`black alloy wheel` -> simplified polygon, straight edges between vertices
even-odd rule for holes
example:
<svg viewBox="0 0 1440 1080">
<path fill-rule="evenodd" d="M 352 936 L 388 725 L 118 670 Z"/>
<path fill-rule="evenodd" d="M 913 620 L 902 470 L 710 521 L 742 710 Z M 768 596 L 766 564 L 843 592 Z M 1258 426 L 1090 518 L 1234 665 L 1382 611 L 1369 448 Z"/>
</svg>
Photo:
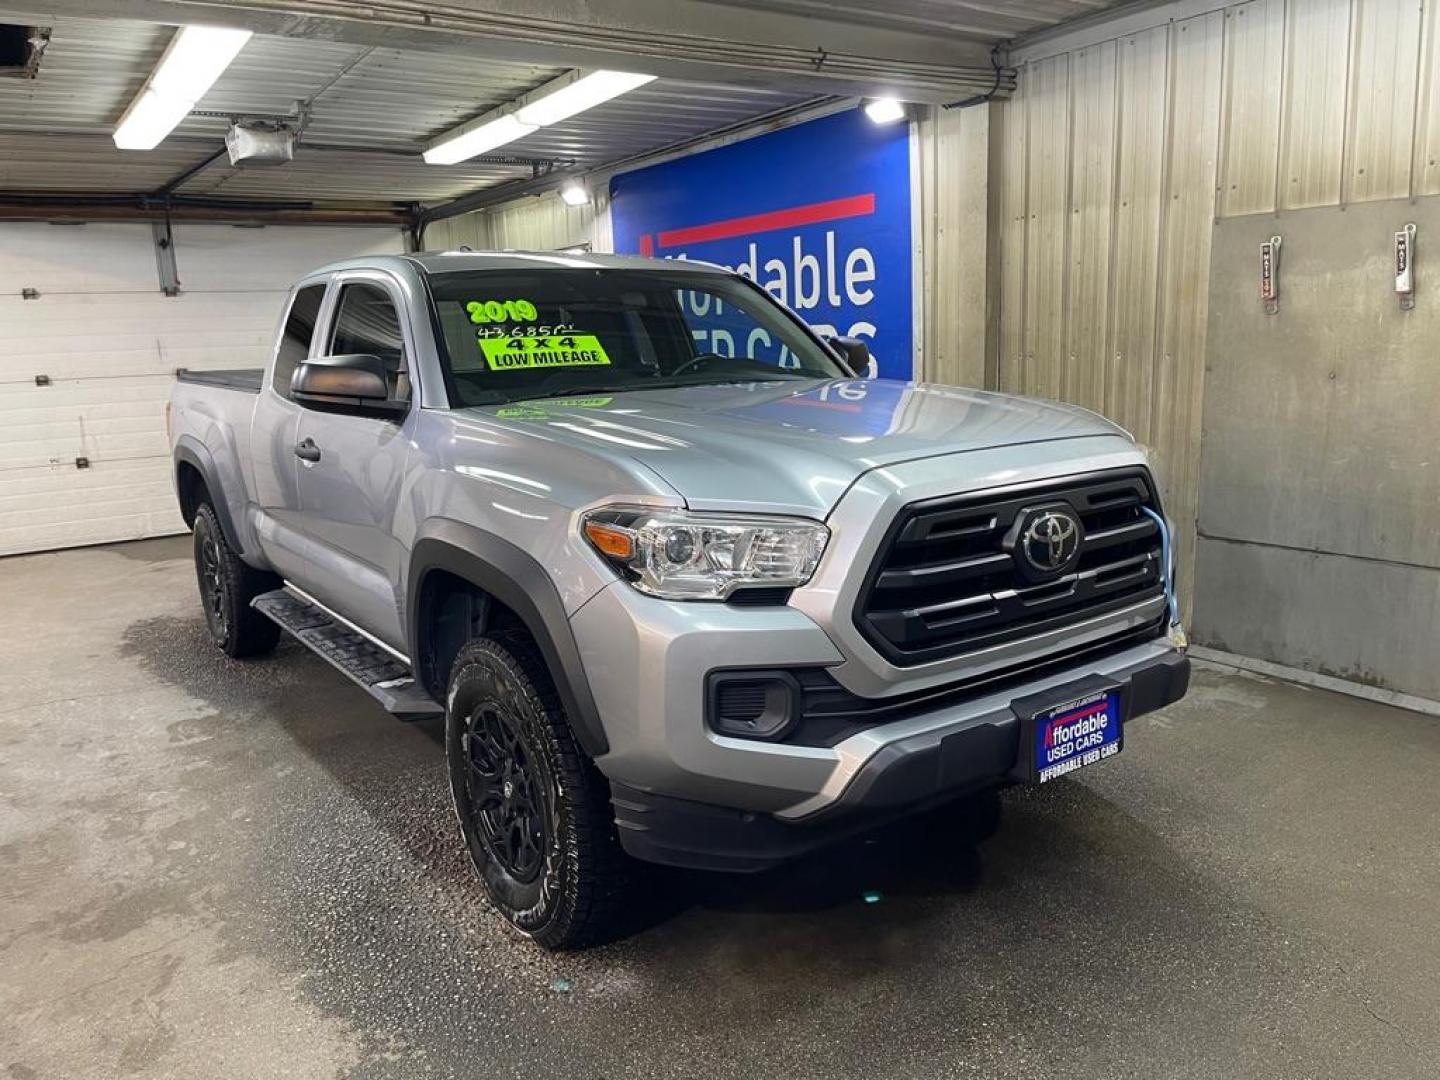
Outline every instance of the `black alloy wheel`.
<svg viewBox="0 0 1440 1080">
<path fill-rule="evenodd" d="M 579 948 L 613 936 L 621 930 L 635 869 L 620 849 L 606 781 L 576 742 L 553 680 L 533 640 L 521 630 L 501 630 L 473 639 L 461 649 L 452 666 L 447 689 L 445 742 L 451 792 L 462 838 L 476 874 L 495 908 L 517 929 L 548 949 Z"/>
<path fill-rule="evenodd" d="M 231 622 L 227 608 L 227 600 L 221 565 L 222 556 L 219 545 L 220 539 L 216 530 L 209 528 L 210 521 L 197 521 L 196 538 L 196 553 L 197 575 L 203 609 L 209 630 L 218 643 L 227 639 Z"/>
<path fill-rule="evenodd" d="M 215 643 L 231 658 L 242 658 L 267 653 L 274 649 L 279 637 L 279 626 L 249 606 L 256 596 L 279 587 L 281 581 L 273 574 L 253 568 L 238 557 L 228 542 L 213 507 L 207 502 L 198 507 L 193 521 L 195 566 L 202 608 L 208 629 Z"/>
<path fill-rule="evenodd" d="M 532 883 L 540 874 L 551 835 L 554 806 L 553 787 L 542 774 L 539 758 L 526 744 L 514 717 L 496 700 L 482 700 L 469 712 L 461 739 L 467 770 L 467 812 L 489 855 L 518 883 Z"/>
</svg>

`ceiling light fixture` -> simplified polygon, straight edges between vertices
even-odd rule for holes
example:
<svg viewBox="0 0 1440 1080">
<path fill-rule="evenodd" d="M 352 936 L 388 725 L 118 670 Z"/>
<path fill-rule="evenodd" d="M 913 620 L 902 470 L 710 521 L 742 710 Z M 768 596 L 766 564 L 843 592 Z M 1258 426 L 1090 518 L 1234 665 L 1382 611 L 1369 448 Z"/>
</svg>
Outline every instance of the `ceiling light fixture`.
<svg viewBox="0 0 1440 1080">
<path fill-rule="evenodd" d="M 516 114 L 523 122 L 544 126 L 555 124 L 653 81 L 655 76 L 611 70 L 601 70 L 579 77 L 574 81 L 522 107 Z"/>
<path fill-rule="evenodd" d="M 127 108 L 112 136 L 115 143 L 121 149 L 150 150 L 157 146 L 190 112 L 234 59 L 253 34 L 248 30 L 192 25 L 179 28 L 144 87 Z"/>
<path fill-rule="evenodd" d="M 579 206 L 587 204 L 591 201 L 590 193 L 587 188 L 579 182 L 573 181 L 562 186 L 559 192 L 561 198 L 568 206 Z"/>
<path fill-rule="evenodd" d="M 886 124 L 895 122 L 905 118 L 906 112 L 904 104 L 893 98 L 879 98 L 868 101 L 864 107 L 867 117 L 876 124 Z"/>
<path fill-rule="evenodd" d="M 538 129 L 538 125 L 522 123 L 514 114 L 505 114 L 446 140 L 425 151 L 423 157 L 426 163 L 444 165 L 456 164 L 504 145 Z"/>
<path fill-rule="evenodd" d="M 430 164 L 456 164 L 497 148 L 543 127 L 560 122 L 652 81 L 656 76 L 609 70 L 586 72 L 576 70 L 550 82 L 516 101 L 443 135 L 423 151 L 423 159 Z"/>
</svg>

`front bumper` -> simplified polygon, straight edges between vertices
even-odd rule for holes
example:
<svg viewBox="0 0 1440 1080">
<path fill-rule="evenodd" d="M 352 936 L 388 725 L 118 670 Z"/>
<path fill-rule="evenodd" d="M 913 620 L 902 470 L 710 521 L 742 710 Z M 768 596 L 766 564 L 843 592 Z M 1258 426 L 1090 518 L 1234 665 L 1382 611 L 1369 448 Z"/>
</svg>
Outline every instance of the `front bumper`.
<svg viewBox="0 0 1440 1080">
<path fill-rule="evenodd" d="M 612 799 L 622 845 L 631 856 L 651 862 L 697 869 L 748 872 L 762 871 L 918 810 L 1007 782 L 1013 775 L 1019 752 L 1020 723 L 1014 711 L 992 701 L 980 712 L 969 712 L 924 730 L 886 741 L 855 771 L 838 795 L 806 815 L 790 818 L 706 804 L 612 782 Z M 1179 700 L 1188 688 L 1190 664 L 1183 651 L 1168 651 L 1107 675 L 1122 685 L 1127 706 L 1125 722 Z M 1066 682 L 1085 669 L 1069 672 Z"/>
<path fill-rule="evenodd" d="M 1188 661 L 1164 636 L 1122 644 L 1035 672 L 946 696 L 942 702 L 847 733 L 829 746 L 720 736 L 706 725 L 704 688 L 707 672 L 729 668 L 817 667 L 841 675 L 844 657 L 813 619 L 793 607 L 745 607 L 660 601 L 616 581 L 580 608 L 571 618 L 587 679 L 605 727 L 609 750 L 596 763 L 611 782 L 623 845 L 637 857 L 683 865 L 757 869 L 824 844 L 887 814 L 895 814 L 1004 781 L 1016 759 L 1019 727 L 1009 703 L 1094 673 L 1130 686 L 1130 716 L 1161 707 L 1185 693 Z M 921 689 L 898 685 L 897 693 Z"/>
</svg>

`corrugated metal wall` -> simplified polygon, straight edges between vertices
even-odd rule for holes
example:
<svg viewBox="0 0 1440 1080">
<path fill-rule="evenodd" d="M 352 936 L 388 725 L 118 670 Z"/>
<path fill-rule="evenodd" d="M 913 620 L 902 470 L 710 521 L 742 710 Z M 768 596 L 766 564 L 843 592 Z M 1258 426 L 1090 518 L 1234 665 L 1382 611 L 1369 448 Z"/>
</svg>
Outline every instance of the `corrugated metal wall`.
<svg viewBox="0 0 1440 1080">
<path fill-rule="evenodd" d="M 995 195 L 1000 232 L 998 381 L 1002 389 L 1070 400 L 1107 413 L 1155 450 L 1171 516 L 1181 525 L 1181 585 L 1187 597 L 1193 573 L 1211 236 L 1214 218 L 1440 192 L 1440 3 L 1423 10 L 1418 0 L 1255 0 L 1207 10 L 1193 1 L 1156 9 L 1150 28 L 1125 21 L 1128 32 L 1108 40 L 1088 28 L 1083 44 L 1067 48 L 1065 38 L 1018 52 L 1020 75 L 1016 97 L 994 108 L 998 147 Z"/>
<path fill-rule="evenodd" d="M 990 169 L 991 109 L 983 106 L 960 110 L 926 109 L 916 124 L 919 205 L 916 216 L 921 248 L 919 289 L 923 303 L 920 369 L 927 380 L 952 385 L 984 388 L 995 384 L 993 365 L 986 364 L 994 349 L 987 346 L 987 331 L 999 288 L 990 271 L 994 254 L 988 223 L 988 189 Z"/>
<path fill-rule="evenodd" d="M 466 246 L 476 249 L 550 250 L 587 245 L 591 251 L 608 252 L 613 249 L 608 208 L 608 194 L 602 190 L 595 190 L 592 203 L 571 207 L 553 193 L 524 199 L 437 222 L 426 230 L 425 247 L 435 251 Z"/>
</svg>

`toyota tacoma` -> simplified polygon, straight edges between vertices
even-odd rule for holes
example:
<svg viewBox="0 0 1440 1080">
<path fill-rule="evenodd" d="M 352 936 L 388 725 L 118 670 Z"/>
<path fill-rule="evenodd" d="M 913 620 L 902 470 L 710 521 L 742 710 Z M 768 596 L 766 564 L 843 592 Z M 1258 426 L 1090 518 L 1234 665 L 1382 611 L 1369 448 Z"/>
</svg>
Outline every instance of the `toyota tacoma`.
<svg viewBox="0 0 1440 1080">
<path fill-rule="evenodd" d="M 266 653 L 289 631 L 405 720 L 442 719 L 449 778 L 462 839 L 494 907 L 548 948 L 577 947 L 613 931 L 639 861 L 721 871 L 760 871 L 902 816 L 1016 783 L 1041 784 L 1117 754 L 1129 720 L 1181 698 L 1190 673 L 1173 591 L 1170 533 L 1146 457 L 1124 430 L 1079 407 L 923 383 L 870 379 L 864 341 L 819 336 L 747 277 L 695 262 L 534 253 L 441 253 L 353 260 L 319 269 L 293 286 L 265 370 L 181 372 L 168 412 L 178 498 L 192 537 L 204 616 L 217 645 L 233 658 Z"/>
</svg>

